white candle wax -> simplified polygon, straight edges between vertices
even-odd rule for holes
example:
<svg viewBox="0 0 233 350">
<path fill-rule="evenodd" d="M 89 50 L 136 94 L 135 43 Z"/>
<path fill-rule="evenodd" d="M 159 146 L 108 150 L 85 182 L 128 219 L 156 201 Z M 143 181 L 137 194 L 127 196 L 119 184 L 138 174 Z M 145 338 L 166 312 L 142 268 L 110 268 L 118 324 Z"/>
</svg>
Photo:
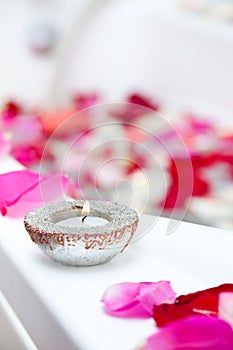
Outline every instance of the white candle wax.
<svg viewBox="0 0 233 350">
<path fill-rule="evenodd" d="M 106 224 L 109 222 L 105 219 L 100 217 L 97 217 L 87 216 L 84 221 L 83 223 L 81 221 L 81 225 L 82 224 L 84 224 L 90 227 L 95 226 L 101 226 Z M 82 219 L 80 220 L 82 221 Z M 82 228 L 82 225 L 81 226 Z"/>
<path fill-rule="evenodd" d="M 108 222 L 106 219 L 98 217 L 87 216 L 84 221 L 83 223 L 82 221 L 82 217 L 77 217 L 64 220 L 60 221 L 59 224 L 63 226 L 72 227 L 78 227 L 82 228 L 87 227 L 102 226 L 108 223 Z"/>
</svg>

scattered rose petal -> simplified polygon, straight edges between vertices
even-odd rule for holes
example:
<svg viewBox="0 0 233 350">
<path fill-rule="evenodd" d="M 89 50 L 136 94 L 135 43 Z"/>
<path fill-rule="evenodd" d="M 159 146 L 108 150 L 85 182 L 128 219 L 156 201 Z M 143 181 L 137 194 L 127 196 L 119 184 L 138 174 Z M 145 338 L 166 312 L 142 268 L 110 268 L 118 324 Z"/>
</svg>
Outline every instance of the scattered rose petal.
<svg viewBox="0 0 233 350">
<path fill-rule="evenodd" d="M 215 125 L 212 121 L 208 120 L 205 120 L 205 117 L 201 117 L 201 118 L 194 115 L 188 115 L 187 118 L 187 122 L 189 126 L 189 129 L 191 129 L 193 134 L 203 134 L 214 133 L 215 129 Z"/>
<path fill-rule="evenodd" d="M 24 170 L 1 174 L 0 177 L 0 208 L 2 215 L 7 215 L 11 217 L 22 217 L 29 211 L 35 208 L 53 201 L 62 195 L 66 190 L 68 186 L 68 179 L 60 174 L 49 174 L 41 175 L 28 170 Z"/>
<path fill-rule="evenodd" d="M 154 307 L 154 312 L 153 316 L 156 322 L 157 326 L 162 326 L 172 321 L 187 317 L 191 315 L 195 315 L 200 314 L 208 316 L 217 316 L 218 298 L 214 296 L 209 293 L 205 293 L 205 294 L 198 296 L 194 299 L 188 303 L 181 303 L 177 302 L 173 304 L 168 304 L 164 303 L 160 305 Z"/>
<path fill-rule="evenodd" d="M 28 168 L 35 166 L 39 164 L 43 157 L 43 161 L 50 161 L 54 160 L 54 157 L 50 150 L 45 147 L 46 145 L 46 140 L 44 139 L 39 140 L 41 141 L 30 145 L 26 144 L 24 145 L 19 145 L 12 147 L 10 154 L 12 156 L 20 163 L 24 166 Z"/>
<path fill-rule="evenodd" d="M 139 105 L 150 109 L 156 111 L 159 109 L 159 105 L 154 103 L 151 101 L 146 97 L 139 94 L 133 94 L 128 97 L 127 102 L 134 104 L 138 104 Z"/>
<path fill-rule="evenodd" d="M 170 163 L 168 169 L 171 179 L 171 184 L 168 189 L 167 194 L 165 198 L 160 205 L 165 209 L 180 208 L 184 206 L 187 199 L 192 196 L 195 191 L 195 186 L 198 187 L 199 191 L 203 191 L 200 193 L 206 193 L 207 189 L 207 185 L 202 183 L 198 176 L 194 176 L 196 175 L 192 166 L 191 162 L 189 158 L 184 158 L 180 157 L 182 158 L 170 159 Z M 192 175 L 194 177 L 192 180 Z M 189 181 L 186 180 L 189 179 Z"/>
<path fill-rule="evenodd" d="M 80 110 L 91 107 L 97 103 L 99 99 L 99 97 L 97 94 L 93 93 L 88 93 L 90 94 L 79 94 L 74 97 L 74 101 L 75 105 L 76 106 L 78 110 Z"/>
<path fill-rule="evenodd" d="M 9 101 L 4 107 L 2 112 L 1 115 L 3 122 L 5 123 L 9 122 L 19 115 L 21 112 L 21 108 L 18 104 L 13 101 Z"/>
<path fill-rule="evenodd" d="M 140 292 L 139 299 L 142 306 L 151 316 L 152 314 L 154 305 L 159 305 L 166 302 L 167 303 L 172 303 L 175 301 L 176 295 L 170 284 L 170 282 L 166 281 L 161 281 L 156 283 L 150 282 L 141 282 L 140 285 Z"/>
<path fill-rule="evenodd" d="M 135 306 L 137 304 L 138 304 L 137 298 L 139 294 L 140 288 L 139 283 L 127 282 L 122 282 L 124 283 L 115 284 L 109 287 L 105 292 L 101 300 L 104 304 L 106 310 L 113 311 L 120 311 L 128 309 Z"/>
<path fill-rule="evenodd" d="M 163 328 L 153 335 L 148 338 L 145 345 L 140 350 L 205 350 L 233 350 L 233 332 L 230 326 L 225 321 L 211 317 L 209 318 L 201 316 L 193 316 L 185 319 L 174 322 Z"/>
<path fill-rule="evenodd" d="M 224 320 L 230 324 L 233 329 L 233 292 L 224 292 L 226 293 L 221 293 L 219 296 L 218 315 L 218 317 Z"/>
<path fill-rule="evenodd" d="M 151 317 L 153 310 L 153 306 L 165 302 L 174 302 L 176 295 L 168 281 L 160 281 L 158 282 L 139 282 L 141 283 L 126 282 L 113 285 L 107 289 L 102 298 L 102 301 L 104 304 L 106 312 L 114 316 L 129 317 Z"/>
<path fill-rule="evenodd" d="M 50 136 L 56 129 L 56 134 L 55 136 L 61 139 L 68 136 L 75 134 L 77 135 L 80 132 L 86 131 L 90 127 L 90 123 L 87 114 L 83 115 L 84 113 L 78 111 L 77 108 L 72 107 L 70 108 L 65 108 L 57 110 L 51 111 L 45 111 L 40 113 L 40 117 L 44 132 L 47 137 Z"/>
<path fill-rule="evenodd" d="M 193 315 L 218 316 L 218 309 L 219 297 L 220 293 L 225 292 L 233 292 L 233 284 L 224 284 L 217 287 L 211 288 L 205 290 L 192 293 L 186 295 L 182 295 L 177 298 L 176 299 L 174 304 L 170 304 L 164 303 L 154 307 L 153 316 L 156 322 L 157 326 L 162 326 L 172 321 Z"/>
<path fill-rule="evenodd" d="M 0 132 L 0 158 L 2 157 L 10 151 L 11 145 L 11 141 L 9 137 L 3 133 Z"/>
<path fill-rule="evenodd" d="M 3 124 L 3 128 L 5 132 L 11 135 L 12 141 L 13 146 L 24 145 L 31 145 L 40 140 L 41 139 L 42 131 L 42 127 L 41 123 L 39 119 L 33 115 L 20 115 L 9 123 L 5 124 Z"/>
<path fill-rule="evenodd" d="M 213 198 L 220 207 L 221 212 L 228 212 L 217 219 L 212 212 L 200 218 L 208 224 L 212 218 L 217 225 L 231 228 L 233 224 L 232 219 L 226 208 L 230 207 L 220 195 L 233 179 L 233 158 L 232 151 L 233 141 L 232 130 L 221 128 L 209 118 L 189 113 L 176 109 L 171 112 L 169 106 L 161 105 L 146 96 L 137 93 L 133 93 L 126 97 L 125 103 L 113 105 L 105 110 L 106 120 L 112 121 L 112 116 L 120 122 L 122 139 L 129 140 L 130 147 L 124 147 L 123 153 L 128 162 L 121 162 L 120 172 L 114 172 L 114 180 L 108 176 L 109 169 L 101 171 L 103 179 L 93 175 L 93 165 L 82 171 L 83 177 L 80 185 L 82 190 L 88 186 L 88 191 L 93 194 L 96 188 L 110 200 L 113 192 L 109 191 L 112 182 L 117 182 L 123 177 L 130 177 L 142 169 L 147 172 L 156 170 L 156 163 L 153 159 L 153 153 L 159 161 L 162 171 L 169 179 L 166 183 L 166 191 L 157 199 L 155 187 L 149 200 L 148 205 L 152 214 L 164 210 L 164 214 L 173 216 L 173 210 L 178 210 L 178 214 L 187 212 L 188 216 L 192 217 L 196 220 L 200 216 L 198 211 L 194 212 L 193 207 L 187 208 L 192 198 Z M 0 116 L 1 120 L 1 131 L 12 136 L 10 144 L 10 155 L 27 167 L 38 169 L 42 154 L 45 161 L 43 165 L 46 172 L 60 171 L 60 159 L 62 159 L 62 150 L 57 144 L 71 142 L 78 136 L 78 151 L 73 152 L 77 162 L 70 158 L 63 164 L 68 168 L 64 170 L 77 182 L 76 170 L 81 161 L 100 137 L 105 139 L 107 134 L 103 128 L 92 129 L 95 112 L 88 108 L 98 103 L 98 95 L 94 92 L 75 94 L 71 106 L 52 110 L 27 109 L 10 100 L 2 109 Z M 120 153 L 122 147 L 116 147 L 108 142 L 94 158 L 92 154 L 89 158 L 97 164 L 102 164 Z M 158 111 L 169 118 L 165 121 L 152 111 Z M 140 187 L 135 198 L 135 205 L 138 206 L 136 198 L 140 197 L 144 189 Z M 86 135 L 91 132 L 91 137 L 80 137 L 82 132 Z M 139 144 L 144 145 L 147 152 L 143 152 Z M 151 133 L 144 133 L 148 126 Z M 4 154 L 5 150 L 2 146 L 0 152 Z M 85 147 L 81 143 L 86 138 Z M 42 153 L 46 144 L 46 154 Z M 185 143 L 188 153 L 184 149 Z M 116 137 L 114 128 L 113 137 Z M 190 168 L 194 171 L 191 175 Z"/>
<path fill-rule="evenodd" d="M 116 109 L 110 114 L 120 119 L 121 120 L 129 122 L 149 112 L 158 111 L 160 107 L 156 104 L 151 102 L 147 97 L 137 94 L 131 94 L 127 99 L 126 103 L 124 104 L 120 104 L 119 109 L 114 108 Z"/>
<path fill-rule="evenodd" d="M 207 292 L 217 297 L 219 297 L 220 294 L 226 292 L 233 292 L 233 284 L 229 283 L 225 283 L 216 287 L 212 287 L 210 288 L 185 295 L 181 295 L 175 300 L 181 303 L 186 303 L 193 299 L 195 299 L 196 296 L 199 296 Z"/>
</svg>

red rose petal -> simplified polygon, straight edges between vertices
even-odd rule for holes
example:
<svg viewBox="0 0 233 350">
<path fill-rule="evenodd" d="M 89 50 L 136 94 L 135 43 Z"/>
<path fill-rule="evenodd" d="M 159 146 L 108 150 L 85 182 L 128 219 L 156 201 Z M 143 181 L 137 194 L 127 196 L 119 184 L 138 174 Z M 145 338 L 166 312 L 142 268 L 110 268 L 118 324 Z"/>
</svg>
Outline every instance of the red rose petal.
<svg viewBox="0 0 233 350">
<path fill-rule="evenodd" d="M 217 287 L 211 288 L 205 290 L 192 293 L 186 295 L 182 295 L 177 298 L 174 304 L 169 304 L 165 303 L 154 307 L 153 318 L 155 319 L 157 326 L 162 326 L 172 321 L 192 315 L 218 316 L 219 295 L 223 292 L 233 292 L 233 284 L 224 284 Z"/>
</svg>

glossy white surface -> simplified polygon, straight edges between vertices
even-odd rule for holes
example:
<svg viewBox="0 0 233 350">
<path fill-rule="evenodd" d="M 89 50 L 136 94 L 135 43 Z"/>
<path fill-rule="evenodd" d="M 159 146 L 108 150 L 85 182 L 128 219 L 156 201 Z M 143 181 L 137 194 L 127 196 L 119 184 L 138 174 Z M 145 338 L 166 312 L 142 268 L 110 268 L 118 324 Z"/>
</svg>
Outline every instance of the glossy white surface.
<svg viewBox="0 0 233 350">
<path fill-rule="evenodd" d="M 125 252 L 106 264 L 87 268 L 77 268 L 64 266 L 54 262 L 41 253 L 32 242 L 24 229 L 22 221 L 18 221 L 0 218 L 0 268 L 1 278 L 0 285 L 1 289 L 39 349 L 58 349 L 101 350 L 107 349 L 118 350 L 125 350 L 134 349 L 145 337 L 153 332 L 154 326 L 153 320 L 129 320 L 113 318 L 104 313 L 100 301 L 102 294 L 108 286 L 114 283 L 125 281 L 155 281 L 163 279 L 171 280 L 173 286 L 178 293 L 184 293 L 226 282 L 233 282 L 232 268 L 233 258 L 232 254 L 233 238 L 233 232 L 221 230 L 186 223 L 182 223 L 172 235 L 165 235 L 168 219 L 161 218 L 144 238 L 130 246 Z M 143 231 L 150 221 L 154 222 L 153 216 L 143 216 L 140 223 L 139 230 Z"/>
<path fill-rule="evenodd" d="M 36 348 L 22 325 L 19 321 L 14 312 L 5 298 L 0 291 L 0 348 L 6 350 L 36 350 Z"/>
</svg>

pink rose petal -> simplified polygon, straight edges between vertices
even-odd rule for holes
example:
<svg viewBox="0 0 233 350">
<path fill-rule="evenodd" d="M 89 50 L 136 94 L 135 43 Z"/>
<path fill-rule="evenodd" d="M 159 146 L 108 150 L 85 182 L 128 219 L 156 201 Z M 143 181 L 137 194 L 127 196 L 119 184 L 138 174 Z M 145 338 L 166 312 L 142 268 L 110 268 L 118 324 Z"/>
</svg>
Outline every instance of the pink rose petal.
<svg viewBox="0 0 233 350">
<path fill-rule="evenodd" d="M 233 293 L 229 292 L 224 292 L 226 293 L 221 293 L 219 296 L 218 317 L 222 319 L 229 323 L 233 329 Z"/>
<path fill-rule="evenodd" d="M 88 94 L 79 94 L 74 97 L 74 102 L 76 107 L 80 110 L 94 106 L 98 102 L 99 98 L 99 96 L 95 93 L 90 93 Z"/>
<path fill-rule="evenodd" d="M 145 345 L 140 350 L 214 350 L 233 350 L 233 332 L 230 326 L 226 322 L 214 317 L 192 316 L 169 324 L 168 326 L 161 328 L 159 332 L 148 338 Z"/>
<path fill-rule="evenodd" d="M 115 284 L 109 287 L 104 294 L 101 301 L 103 301 L 106 312 L 114 316 L 123 317 L 151 317 L 153 310 L 153 305 L 158 305 L 167 301 L 174 302 L 176 296 L 174 292 L 171 287 L 170 282 L 166 281 L 160 281 L 158 282 L 139 282 L 141 283 L 126 282 Z"/>
<path fill-rule="evenodd" d="M 0 208 L 2 215 L 7 215 L 11 217 L 22 217 L 29 211 L 35 208 L 53 201 L 62 195 L 68 186 L 68 179 L 60 174 L 49 174 L 41 175 L 28 170 L 24 170 L 20 171 L 16 171 L 0 175 Z"/>
<path fill-rule="evenodd" d="M 34 145 L 36 141 L 40 141 L 42 134 L 42 126 L 40 120 L 36 117 L 32 115 L 21 115 L 21 116 L 11 122 L 10 126 L 9 124 L 5 129 L 11 136 L 12 134 L 12 142 L 14 146 L 23 145 Z"/>
<path fill-rule="evenodd" d="M 105 309 L 113 312 L 116 311 L 123 311 L 131 308 L 138 304 L 137 297 L 139 293 L 139 289 L 140 289 L 139 283 L 127 282 L 122 282 L 124 283 L 115 284 L 109 287 L 105 292 L 101 300 L 104 303 Z"/>
<path fill-rule="evenodd" d="M 2 157 L 10 151 L 11 143 L 10 138 L 3 133 L 0 132 L 0 158 Z"/>
<path fill-rule="evenodd" d="M 174 302 L 176 298 L 176 294 L 172 288 L 170 282 L 168 281 L 160 281 L 155 283 L 151 282 L 144 282 L 140 283 L 140 302 L 144 309 L 151 315 L 152 315 L 154 306 L 159 305 L 166 302 L 170 302 L 172 303 Z"/>
</svg>

